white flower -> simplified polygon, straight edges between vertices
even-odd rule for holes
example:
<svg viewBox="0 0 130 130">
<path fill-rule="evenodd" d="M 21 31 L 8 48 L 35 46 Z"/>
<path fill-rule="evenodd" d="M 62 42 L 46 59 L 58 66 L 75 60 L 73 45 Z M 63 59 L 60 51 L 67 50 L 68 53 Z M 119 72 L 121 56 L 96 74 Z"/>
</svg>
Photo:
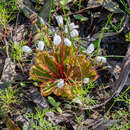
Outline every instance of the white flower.
<svg viewBox="0 0 130 130">
<path fill-rule="evenodd" d="M 38 44 L 38 49 L 42 51 L 43 50 L 45 45 L 43 41 L 39 41 Z"/>
<path fill-rule="evenodd" d="M 73 29 L 70 34 L 72 38 L 73 37 L 77 37 L 79 34 L 77 30 L 75 29 Z"/>
<path fill-rule="evenodd" d="M 67 38 L 65 38 L 64 41 L 65 45 L 69 47 L 71 46 L 71 41 Z"/>
<path fill-rule="evenodd" d="M 58 26 L 62 26 L 63 24 L 63 18 L 60 14 L 59 16 L 56 16 L 56 21 L 57 19 Z"/>
<path fill-rule="evenodd" d="M 63 79 L 59 79 L 58 84 L 57 82 L 57 87 L 60 88 L 62 88 L 64 85 L 64 80 Z"/>
<path fill-rule="evenodd" d="M 55 45 L 57 45 L 61 44 L 61 37 L 59 35 L 55 34 L 54 37 L 53 41 Z"/>
<path fill-rule="evenodd" d="M 79 26 L 74 24 L 75 23 L 70 23 L 69 26 L 71 32 L 74 28 L 75 29 L 79 28 Z M 68 25 L 65 25 L 65 33 L 68 33 Z"/>
<path fill-rule="evenodd" d="M 86 52 L 87 54 L 91 54 L 94 50 L 94 44 L 90 44 L 87 49 Z"/>
<path fill-rule="evenodd" d="M 75 25 L 74 23 L 70 23 L 69 28 L 70 26 L 70 30 L 76 29 L 79 28 L 79 25 Z"/>
<path fill-rule="evenodd" d="M 97 56 L 96 60 L 98 64 L 99 63 L 101 62 L 102 63 L 106 63 L 107 61 L 105 57 L 101 56 Z"/>
<path fill-rule="evenodd" d="M 33 52 L 31 51 L 33 50 L 29 47 L 25 45 L 26 46 L 24 46 L 21 48 L 24 52 L 29 53 Z"/>
<path fill-rule="evenodd" d="M 89 78 L 84 78 L 83 81 L 83 83 L 87 84 L 89 82 Z"/>
</svg>

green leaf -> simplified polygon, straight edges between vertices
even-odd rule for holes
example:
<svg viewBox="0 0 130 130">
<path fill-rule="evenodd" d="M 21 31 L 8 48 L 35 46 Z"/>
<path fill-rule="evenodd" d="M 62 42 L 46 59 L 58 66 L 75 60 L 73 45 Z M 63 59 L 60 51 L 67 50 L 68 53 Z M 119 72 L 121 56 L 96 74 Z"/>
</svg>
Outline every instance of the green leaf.
<svg viewBox="0 0 130 130">
<path fill-rule="evenodd" d="M 62 114 L 62 109 L 59 107 L 56 108 L 59 113 Z"/>
<path fill-rule="evenodd" d="M 88 19 L 89 18 L 79 15 L 74 15 L 74 18 L 81 21 L 87 21 Z"/>
<path fill-rule="evenodd" d="M 98 40 L 95 40 L 93 43 L 95 48 L 99 47 L 98 46 Z"/>
<path fill-rule="evenodd" d="M 60 3 L 62 6 L 66 5 L 67 4 L 67 0 L 61 0 Z"/>
<path fill-rule="evenodd" d="M 50 96 L 48 96 L 48 100 L 51 105 L 57 108 L 58 106 L 59 108 L 60 103 L 55 101 L 54 98 L 53 98 Z"/>
<path fill-rule="evenodd" d="M 129 42 L 130 42 L 130 32 L 125 35 L 125 40 Z"/>
</svg>

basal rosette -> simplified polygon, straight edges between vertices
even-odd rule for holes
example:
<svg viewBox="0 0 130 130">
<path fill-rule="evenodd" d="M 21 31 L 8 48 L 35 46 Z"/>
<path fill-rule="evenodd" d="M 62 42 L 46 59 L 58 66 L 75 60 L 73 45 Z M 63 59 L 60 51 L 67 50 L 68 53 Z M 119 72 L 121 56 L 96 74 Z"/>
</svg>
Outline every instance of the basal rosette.
<svg viewBox="0 0 130 130">
<path fill-rule="evenodd" d="M 35 62 L 32 66 L 30 70 L 30 76 L 32 80 L 35 80 L 40 82 L 40 87 L 41 93 L 43 96 L 47 96 L 53 93 L 54 94 L 57 96 L 61 96 L 70 99 L 74 98 L 76 95 L 74 92 L 74 90 L 76 90 L 77 85 L 79 90 L 80 89 L 83 79 L 87 77 L 88 78 L 89 78 L 91 82 L 95 81 L 98 77 L 98 75 L 95 69 L 92 65 L 91 61 L 84 55 L 78 55 L 76 51 L 76 53 L 72 53 L 72 48 L 61 44 L 62 45 L 58 45 L 53 52 L 44 52 L 46 51 L 40 52 L 38 53 L 35 58 Z M 60 87 L 58 86 L 61 81 L 62 81 L 62 86 Z"/>
</svg>

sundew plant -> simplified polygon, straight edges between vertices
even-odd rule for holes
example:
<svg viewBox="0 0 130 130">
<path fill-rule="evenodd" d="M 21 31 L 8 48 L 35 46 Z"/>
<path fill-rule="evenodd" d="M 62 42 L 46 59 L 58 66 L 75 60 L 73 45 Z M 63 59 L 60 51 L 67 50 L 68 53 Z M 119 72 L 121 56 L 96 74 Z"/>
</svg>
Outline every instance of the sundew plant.
<svg viewBox="0 0 130 130">
<path fill-rule="evenodd" d="M 48 28 L 45 24 L 43 25 L 42 26 L 44 30 L 45 34 L 44 34 L 47 38 L 51 47 L 51 50 L 46 48 L 44 51 L 43 47 L 44 49 L 44 41 L 40 41 L 38 45 L 38 48 L 42 47 L 41 48 L 36 55 L 35 59 L 35 63 L 32 66 L 30 70 L 30 76 L 32 80 L 35 80 L 39 82 L 40 91 L 43 96 L 47 96 L 53 93 L 57 96 L 61 96 L 67 98 L 67 99 L 71 99 L 76 97 L 74 90 L 76 91 L 78 85 L 78 89 L 80 90 L 82 86 L 82 84 L 87 84 L 88 82 L 92 82 L 96 80 L 98 77 L 96 70 L 93 66 L 91 60 L 83 54 L 79 54 L 77 47 L 71 42 L 75 40 L 70 40 L 71 38 L 75 39 L 79 35 L 77 30 L 78 26 L 73 23 L 70 23 L 69 26 L 63 24 L 63 20 L 62 16 L 56 16 L 56 19 L 59 27 L 59 31 L 56 32 L 53 37 L 49 36 L 47 29 Z M 80 91 L 78 91 L 78 95 L 80 95 Z"/>
</svg>

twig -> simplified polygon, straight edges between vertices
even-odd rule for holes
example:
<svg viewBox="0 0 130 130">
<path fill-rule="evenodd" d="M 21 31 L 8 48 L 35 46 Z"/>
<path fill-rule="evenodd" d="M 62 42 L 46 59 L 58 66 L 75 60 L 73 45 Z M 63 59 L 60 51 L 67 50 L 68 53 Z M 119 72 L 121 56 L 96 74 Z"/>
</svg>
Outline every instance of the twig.
<svg viewBox="0 0 130 130">
<path fill-rule="evenodd" d="M 85 8 L 73 13 L 69 13 L 64 16 L 70 16 L 71 15 L 83 13 L 85 11 L 92 8 L 92 7 L 87 7 Z M 95 5 L 94 7 L 93 5 L 93 8 L 95 8 L 99 7 L 99 5 Z"/>
<path fill-rule="evenodd" d="M 6 45 L 6 50 L 7 58 L 9 58 L 9 46 L 6 38 L 4 36 L 4 40 Z"/>
<path fill-rule="evenodd" d="M 130 9 L 130 0 L 126 0 L 128 5 L 129 11 Z"/>
<path fill-rule="evenodd" d="M 110 97 L 106 100 L 104 100 L 106 101 L 100 104 L 98 104 L 94 106 L 87 106 L 83 108 L 84 107 L 79 107 L 80 110 L 89 110 L 98 108 L 106 105 L 115 95 L 115 93 L 114 93 L 110 96 L 112 97 Z"/>
<path fill-rule="evenodd" d="M 128 78 L 128 76 L 130 72 L 130 46 L 129 44 L 128 50 L 126 54 L 126 56 L 122 64 L 122 68 L 120 73 L 119 78 L 116 82 L 115 84 L 115 88 L 114 86 L 116 92 L 116 96 L 118 96 L 123 88 Z"/>
</svg>

